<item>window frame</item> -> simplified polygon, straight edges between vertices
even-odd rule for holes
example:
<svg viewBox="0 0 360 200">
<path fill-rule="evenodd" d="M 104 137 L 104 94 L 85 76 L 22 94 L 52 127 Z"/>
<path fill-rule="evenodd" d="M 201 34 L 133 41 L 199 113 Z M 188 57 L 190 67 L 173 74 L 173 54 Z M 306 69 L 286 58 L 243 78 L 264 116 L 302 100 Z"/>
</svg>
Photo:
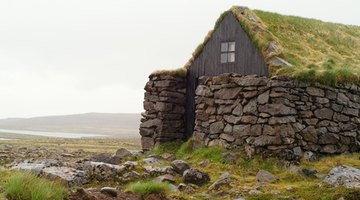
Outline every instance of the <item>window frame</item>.
<svg viewBox="0 0 360 200">
<path fill-rule="evenodd" d="M 236 62 L 236 44 L 235 40 L 228 40 L 226 41 L 221 41 L 220 44 L 220 63 L 223 64 L 232 64 Z M 224 60 L 223 56 L 226 55 L 226 62 L 223 62 Z M 233 55 L 233 59 L 230 60 L 231 56 L 229 55 Z M 224 48 L 225 46 L 226 50 L 224 50 L 223 46 Z M 233 48 L 233 49 L 231 48 L 232 46 Z M 231 61 L 232 60 L 234 61 Z"/>
</svg>

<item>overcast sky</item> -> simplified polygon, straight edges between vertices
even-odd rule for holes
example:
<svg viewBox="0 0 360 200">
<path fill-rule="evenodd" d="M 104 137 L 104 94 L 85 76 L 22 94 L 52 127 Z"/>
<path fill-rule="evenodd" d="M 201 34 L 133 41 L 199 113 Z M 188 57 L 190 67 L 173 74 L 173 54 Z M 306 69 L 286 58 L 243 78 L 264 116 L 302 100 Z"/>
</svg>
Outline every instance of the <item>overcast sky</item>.
<svg viewBox="0 0 360 200">
<path fill-rule="evenodd" d="M 176 1 L 164 0 L 124 1 L 118 0 L 0 0 L 0 118 L 15 117 L 26 117 L 94 112 L 116 112 L 129 113 L 142 112 L 143 88 L 150 73 L 157 69 L 167 69 L 180 67 L 184 65 L 197 45 L 201 42 L 206 34 L 213 26 L 220 13 L 234 5 L 243 5 L 251 8 L 277 12 L 283 14 L 295 15 L 348 24 L 360 25 L 360 0 L 290 0 L 249 0 L 245 1 L 217 0 L 180 0 Z"/>
</svg>

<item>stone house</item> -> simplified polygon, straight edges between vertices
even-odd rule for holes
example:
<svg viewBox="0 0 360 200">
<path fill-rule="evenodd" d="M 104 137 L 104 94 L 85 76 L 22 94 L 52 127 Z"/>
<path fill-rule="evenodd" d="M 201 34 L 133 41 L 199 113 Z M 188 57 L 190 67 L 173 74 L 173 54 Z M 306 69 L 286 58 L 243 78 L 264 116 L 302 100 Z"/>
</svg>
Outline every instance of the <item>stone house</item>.
<svg viewBox="0 0 360 200">
<path fill-rule="evenodd" d="M 228 148 L 245 148 L 248 152 L 257 153 L 280 154 L 290 159 L 307 150 L 322 153 L 337 153 L 358 151 L 360 147 L 360 95 L 358 86 L 360 82 L 360 27 L 323 22 L 316 20 L 282 15 L 240 7 L 234 7 L 222 14 L 216 23 L 214 30 L 209 32 L 204 41 L 195 51 L 191 59 L 183 68 L 175 70 L 156 71 L 149 76 L 149 81 L 145 87 L 144 113 L 140 128 L 143 150 L 150 150 L 158 143 L 176 140 L 186 140 L 191 137 L 205 146 L 219 145 Z"/>
</svg>

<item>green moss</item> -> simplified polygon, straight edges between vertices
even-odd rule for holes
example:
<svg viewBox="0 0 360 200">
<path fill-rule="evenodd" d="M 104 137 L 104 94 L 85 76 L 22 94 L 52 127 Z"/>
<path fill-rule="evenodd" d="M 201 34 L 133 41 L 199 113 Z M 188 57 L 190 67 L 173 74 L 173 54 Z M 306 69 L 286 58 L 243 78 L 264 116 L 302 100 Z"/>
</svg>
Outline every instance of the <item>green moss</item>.
<svg viewBox="0 0 360 200">
<path fill-rule="evenodd" d="M 154 154 L 159 155 L 164 153 L 168 153 L 175 154 L 179 149 L 182 146 L 183 142 L 179 141 L 175 141 L 171 142 L 167 142 L 163 143 L 156 147 L 148 153 L 150 154 Z"/>
</svg>

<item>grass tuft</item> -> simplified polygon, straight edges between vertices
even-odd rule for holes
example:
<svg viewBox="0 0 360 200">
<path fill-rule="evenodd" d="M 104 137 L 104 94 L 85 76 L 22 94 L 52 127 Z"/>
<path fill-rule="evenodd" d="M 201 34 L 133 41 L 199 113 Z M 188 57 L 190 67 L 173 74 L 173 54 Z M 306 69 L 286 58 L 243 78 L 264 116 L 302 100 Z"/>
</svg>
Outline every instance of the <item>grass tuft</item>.
<svg viewBox="0 0 360 200">
<path fill-rule="evenodd" d="M 142 196 L 146 196 L 150 194 L 166 194 L 171 191 L 171 187 L 169 183 L 164 182 L 160 183 L 152 181 L 149 181 L 145 182 L 139 182 L 130 184 L 127 186 L 127 190 L 133 192 Z"/>
<path fill-rule="evenodd" d="M 36 177 L 36 176 L 29 173 L 16 173 L 8 179 L 7 183 L 4 186 L 4 190 L 7 198 L 11 200 L 43 200 L 47 199 L 56 200 L 63 200 L 67 196 L 67 192 L 66 188 L 62 185 L 58 183 L 52 182 L 48 180 Z"/>
</svg>

